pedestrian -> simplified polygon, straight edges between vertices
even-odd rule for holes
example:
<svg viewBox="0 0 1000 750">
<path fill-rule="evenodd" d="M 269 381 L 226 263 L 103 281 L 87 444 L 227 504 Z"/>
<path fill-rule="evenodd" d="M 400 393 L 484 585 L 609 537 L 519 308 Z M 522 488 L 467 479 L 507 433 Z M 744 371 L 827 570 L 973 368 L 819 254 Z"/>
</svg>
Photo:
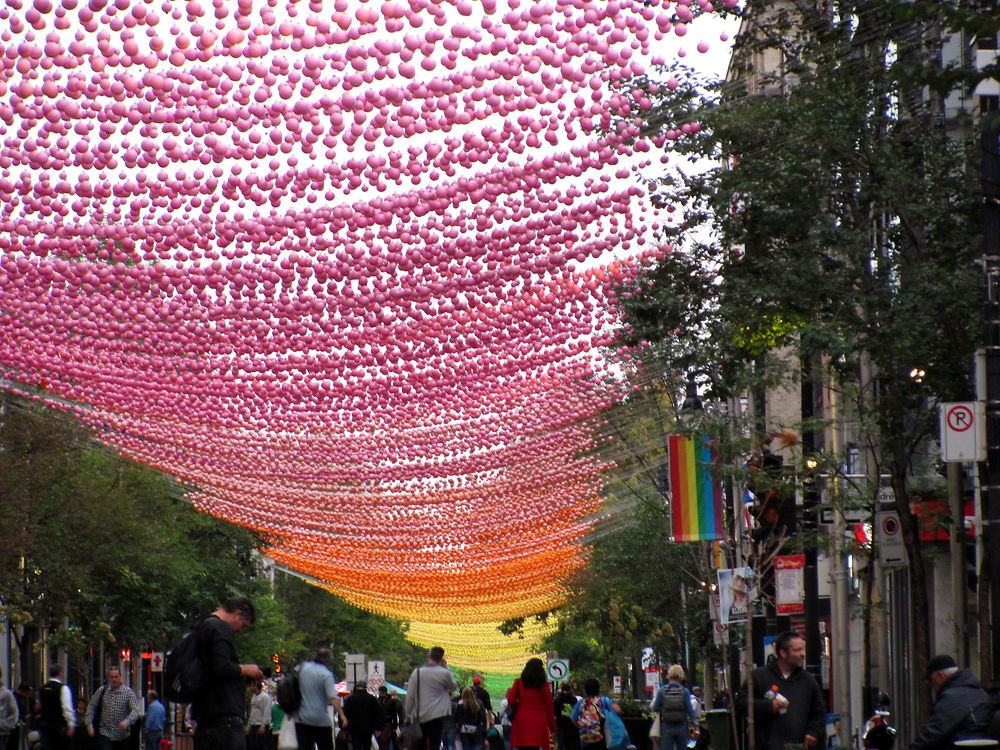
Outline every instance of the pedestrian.
<svg viewBox="0 0 1000 750">
<path fill-rule="evenodd" d="M 696 713 L 699 717 L 705 710 L 705 705 L 702 696 L 702 690 L 700 686 L 694 685 L 690 691 L 692 697 L 691 701 Z"/>
<path fill-rule="evenodd" d="M 422 736 L 416 746 L 417 750 L 438 750 L 441 742 L 445 720 L 452 716 L 451 694 L 457 689 L 457 685 L 444 657 L 444 649 L 436 645 L 429 650 L 427 662 L 412 671 L 406 686 L 405 715 L 407 723 L 419 722 Z"/>
<path fill-rule="evenodd" d="M 455 694 L 449 696 L 450 704 L 451 705 L 449 717 L 444 720 L 442 727 L 442 742 L 441 746 L 442 750 L 456 750 L 457 746 L 457 733 L 455 725 L 451 719 L 454 715 L 460 696 Z"/>
<path fill-rule="evenodd" d="M 57 663 L 49 666 L 49 679 L 39 691 L 39 711 L 37 726 L 42 744 L 49 750 L 68 750 L 70 744 L 69 739 L 73 736 L 75 729 L 75 721 L 70 688 L 64 682 L 62 665 Z"/>
<path fill-rule="evenodd" d="M 600 684 L 597 679 L 591 678 L 584 683 L 584 697 L 578 701 L 573 710 L 571 717 L 578 729 L 582 750 L 606 750 L 608 737 L 605 720 L 608 711 L 613 711 L 618 714 L 622 713 L 620 706 L 609 698 L 600 694 Z"/>
<path fill-rule="evenodd" d="M 194 750 L 245 750 L 246 680 L 258 681 L 263 679 L 263 674 L 258 665 L 239 663 L 234 636 L 241 633 L 256 621 L 256 609 L 249 597 L 232 597 L 196 626 L 206 684 L 191 703 L 191 722 L 194 726 Z"/>
<path fill-rule="evenodd" d="M 378 699 L 367 690 L 367 683 L 363 681 L 357 681 L 354 686 L 352 693 L 345 699 L 343 709 L 351 742 L 352 750 L 371 750 L 372 742 L 375 733 L 379 731 L 383 723 L 382 708 Z"/>
<path fill-rule="evenodd" d="M 20 714 L 15 696 L 2 682 L 2 669 L 0 669 L 0 750 L 5 750 L 9 740 L 20 720 Z M 20 749 L 12 747 L 12 750 Z"/>
<path fill-rule="evenodd" d="M 693 732 L 697 727 L 697 714 L 693 697 L 683 684 L 686 674 L 680 665 L 674 664 L 667 670 L 667 683 L 660 688 L 655 697 L 651 708 L 654 713 L 660 715 L 660 750 L 685 750 Z"/>
<path fill-rule="evenodd" d="M 86 717 L 88 701 L 82 698 L 77 698 L 74 713 L 74 722 L 75 728 L 73 737 L 70 743 L 72 750 L 97 750 L 97 742 L 95 738 L 88 735 L 86 721 Z"/>
<path fill-rule="evenodd" d="M 268 692 L 264 691 L 262 681 L 258 681 L 253 684 L 246 732 L 247 740 L 247 750 L 271 750 L 271 736 L 272 716 L 271 712 L 272 700 Z"/>
<path fill-rule="evenodd" d="M 159 699 L 158 693 L 154 690 L 148 690 L 146 696 L 147 703 L 143 733 L 143 744 L 144 750 L 159 750 L 160 742 L 163 738 L 166 724 L 166 710 L 163 704 Z"/>
<path fill-rule="evenodd" d="M 329 648 L 319 648 L 312 659 L 304 663 L 298 668 L 298 676 L 301 698 L 300 708 L 293 717 L 299 750 L 333 750 L 333 726 L 328 709 L 332 705 L 343 726 L 347 723 L 340 700 L 335 687 L 335 677 L 331 669 L 332 655 Z"/>
<path fill-rule="evenodd" d="M 499 722 L 501 727 L 504 746 L 504 750 L 511 750 L 510 739 L 511 725 L 510 708 L 510 704 L 506 696 L 501 701 L 499 705 Z"/>
<path fill-rule="evenodd" d="M 521 673 L 507 693 L 508 706 L 513 708 L 514 713 L 511 725 L 510 743 L 512 748 L 540 748 L 548 750 L 552 735 L 556 730 L 553 698 L 548 683 L 544 665 L 540 658 L 530 658 Z"/>
<path fill-rule="evenodd" d="M 271 705 L 271 750 L 278 750 L 279 739 L 279 735 L 286 720 L 285 714 L 275 699 Z"/>
<path fill-rule="evenodd" d="M 463 750 L 483 750 L 488 723 L 486 707 L 478 700 L 474 687 L 467 687 L 462 690 L 460 699 L 455 708 L 454 717 L 455 729 Z"/>
<path fill-rule="evenodd" d="M 930 716 L 917 736 L 910 744 L 906 750 L 942 750 L 953 747 L 955 742 L 960 740 L 984 738 L 993 715 L 994 705 L 989 696 L 969 669 L 959 669 L 954 659 L 949 655 L 937 655 L 929 661 L 925 676 L 935 696 Z"/>
<path fill-rule="evenodd" d="M 488 724 L 487 729 L 493 725 L 493 713 L 491 697 L 487 690 L 483 686 L 482 681 L 482 677 L 477 675 L 473 677 L 473 683 L 472 687 L 474 691 L 476 698 L 486 711 Z"/>
<path fill-rule="evenodd" d="M 403 721 L 403 710 L 394 688 L 390 693 L 385 685 L 381 685 L 378 690 L 379 694 L 378 698 L 382 712 L 383 722 L 378 741 L 380 750 L 397 750 L 397 732 Z"/>
<path fill-rule="evenodd" d="M 556 744 L 557 750 L 580 750 L 580 742 L 579 731 L 572 718 L 572 712 L 578 701 L 571 684 L 567 682 L 562 684 L 554 700 L 554 709 L 556 720 Z"/>
<path fill-rule="evenodd" d="M 787 744 L 801 745 L 804 750 L 823 747 L 822 739 L 825 731 L 826 707 L 821 691 L 814 677 L 803 668 L 805 660 L 805 639 L 796 631 L 788 631 L 778 635 L 774 643 L 774 654 L 768 657 L 766 664 L 753 670 L 750 680 L 743 687 L 737 697 L 737 708 L 746 716 L 750 695 L 748 691 L 752 689 L 756 750 L 783 750 Z"/>
<path fill-rule="evenodd" d="M 97 738 L 98 750 L 130 750 L 129 741 L 132 725 L 140 718 L 141 710 L 137 697 L 132 689 L 122 682 L 120 667 L 110 667 L 107 673 L 107 682 L 94 693 L 88 705 L 86 713 L 86 723 L 88 735 Z"/>
<path fill-rule="evenodd" d="M 19 721 L 8 741 L 8 747 L 12 750 L 23 750 L 27 743 L 26 738 L 29 731 L 35 727 L 36 721 L 33 710 L 35 703 L 32 687 L 27 683 L 21 682 L 14 692 L 19 714 Z"/>
</svg>

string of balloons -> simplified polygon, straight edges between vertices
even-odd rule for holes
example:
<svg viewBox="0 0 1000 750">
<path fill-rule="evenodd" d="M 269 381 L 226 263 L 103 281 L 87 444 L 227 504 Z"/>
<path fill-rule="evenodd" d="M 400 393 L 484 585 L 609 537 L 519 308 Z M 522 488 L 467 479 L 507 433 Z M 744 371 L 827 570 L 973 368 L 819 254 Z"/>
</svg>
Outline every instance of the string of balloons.
<svg viewBox="0 0 1000 750">
<path fill-rule="evenodd" d="M 659 212 L 629 178 L 672 140 L 698 131 L 698 123 L 676 123 L 659 135 L 639 139 L 639 116 L 654 93 L 622 89 L 657 61 L 654 47 L 668 35 L 684 37 L 695 14 L 713 12 L 710 0 L 547 0 L 235 1 L 7 0 L 0 19 L 0 386 L 76 416 L 104 445 L 177 478 L 197 508 L 268 535 L 270 557 L 366 609 L 414 622 L 414 628 L 469 626 L 469 659 L 496 645 L 485 624 L 555 609 L 566 596 L 560 581 L 584 564 L 586 535 L 600 512 L 601 474 L 608 466 L 594 449 L 596 419 L 620 394 L 601 377 L 615 317 L 615 286 L 669 250 L 648 241 Z"/>
</svg>

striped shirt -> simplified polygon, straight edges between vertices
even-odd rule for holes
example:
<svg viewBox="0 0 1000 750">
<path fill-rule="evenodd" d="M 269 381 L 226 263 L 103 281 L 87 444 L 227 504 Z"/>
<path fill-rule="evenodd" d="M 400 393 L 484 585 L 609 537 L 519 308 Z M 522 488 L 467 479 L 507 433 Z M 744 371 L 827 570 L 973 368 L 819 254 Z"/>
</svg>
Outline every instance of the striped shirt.
<svg viewBox="0 0 1000 750">
<path fill-rule="evenodd" d="M 117 690 L 112 690 L 106 685 L 97 691 L 91 699 L 86 712 L 86 724 L 89 729 L 93 729 L 96 710 L 100 702 L 101 706 L 98 733 L 114 741 L 122 740 L 128 737 L 131 729 L 123 729 L 118 725 L 124 720 L 131 726 L 139 717 L 141 712 L 138 700 L 132 689 L 127 686 L 123 685 Z"/>
</svg>

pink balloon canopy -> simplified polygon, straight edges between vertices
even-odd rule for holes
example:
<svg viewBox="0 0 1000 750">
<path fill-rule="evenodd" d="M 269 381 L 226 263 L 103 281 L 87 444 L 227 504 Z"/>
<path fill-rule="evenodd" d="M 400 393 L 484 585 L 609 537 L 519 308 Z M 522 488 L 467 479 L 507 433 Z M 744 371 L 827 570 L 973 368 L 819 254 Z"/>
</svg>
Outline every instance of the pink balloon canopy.
<svg viewBox="0 0 1000 750">
<path fill-rule="evenodd" d="M 605 365 L 600 353 L 614 322 L 612 285 L 664 251 L 648 242 L 656 211 L 630 177 L 665 142 L 698 130 L 698 123 L 676 123 L 651 139 L 640 138 L 638 115 L 650 105 L 650 90 L 635 87 L 658 39 L 688 35 L 694 12 L 711 12 L 711 3 L 657 0 L 394 0 L 147 2 L 128 0 L 7 0 L 0 15 L 0 364 L 5 387 L 75 413 L 109 447 L 180 479 L 198 508 L 272 536 L 270 555 L 368 609 L 428 623 L 477 623 L 526 615 L 559 605 L 562 579 L 582 563 L 581 544 L 599 504 L 603 463 L 593 456 L 595 419 L 615 394 L 601 383 Z"/>
</svg>

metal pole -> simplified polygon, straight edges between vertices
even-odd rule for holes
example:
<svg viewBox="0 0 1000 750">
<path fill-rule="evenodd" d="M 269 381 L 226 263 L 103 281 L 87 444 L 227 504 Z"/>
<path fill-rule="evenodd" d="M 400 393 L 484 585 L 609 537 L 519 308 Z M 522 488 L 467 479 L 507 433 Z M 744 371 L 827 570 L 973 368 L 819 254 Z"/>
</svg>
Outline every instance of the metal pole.
<svg viewBox="0 0 1000 750">
<path fill-rule="evenodd" d="M 982 675 L 984 681 L 993 682 L 1000 680 L 1000 615 L 1000 125 L 984 128 L 981 144 L 981 176 L 984 199 L 984 269 L 986 276 L 986 340 L 985 344 L 987 456 L 982 511 L 984 567 L 989 579 L 990 619 L 993 624 L 989 641 L 991 654 L 988 663 L 991 673 Z"/>
<path fill-rule="evenodd" d="M 962 488 L 962 464 L 958 462 L 947 462 L 947 477 L 950 512 L 952 523 L 949 539 L 951 585 L 953 601 L 953 611 L 952 634 L 954 652 L 956 660 L 963 665 L 967 664 L 966 623 L 966 594 L 964 548 L 964 506 Z"/>
</svg>

